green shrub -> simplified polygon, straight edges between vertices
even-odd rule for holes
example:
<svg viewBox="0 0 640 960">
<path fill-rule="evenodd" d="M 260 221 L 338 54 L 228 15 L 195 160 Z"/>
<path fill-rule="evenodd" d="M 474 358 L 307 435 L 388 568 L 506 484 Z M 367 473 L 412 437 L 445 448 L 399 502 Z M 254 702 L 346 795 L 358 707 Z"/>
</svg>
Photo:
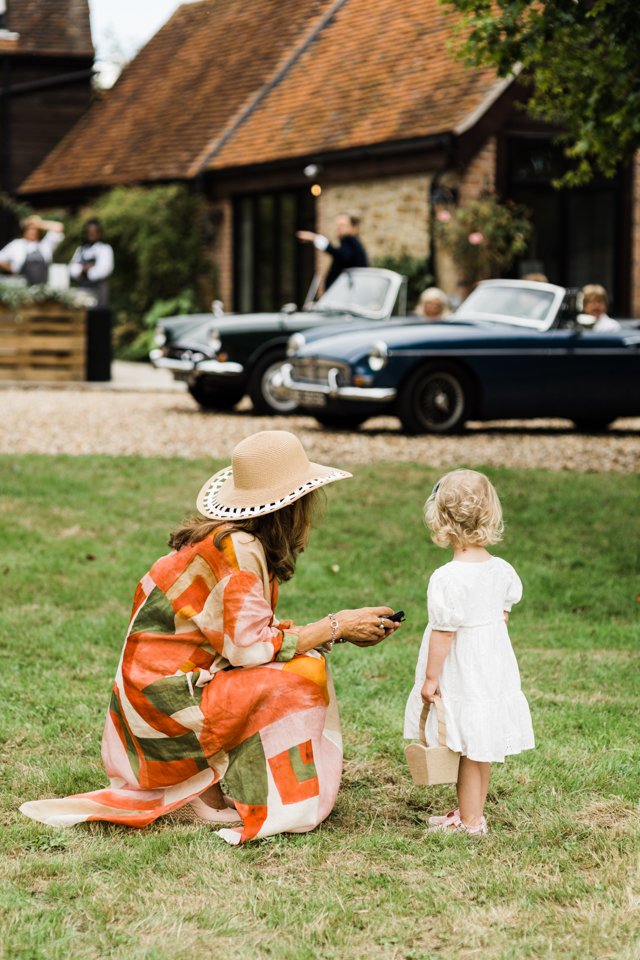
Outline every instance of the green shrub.
<svg viewBox="0 0 640 960">
<path fill-rule="evenodd" d="M 381 268 L 396 271 L 407 278 L 407 302 L 409 311 L 413 310 L 422 291 L 433 284 L 434 278 L 427 259 L 414 257 L 407 253 L 403 253 L 398 256 L 385 256 L 375 258 L 372 265 Z"/>
<path fill-rule="evenodd" d="M 136 355 L 141 353 L 141 336 L 148 330 L 144 320 L 158 301 L 170 301 L 188 296 L 192 309 L 205 306 L 198 296 L 198 283 L 206 268 L 202 253 L 202 227 L 205 201 L 182 184 L 170 184 L 153 187 L 116 187 L 81 209 L 73 217 L 66 219 L 66 239 L 57 251 L 55 260 L 67 263 L 81 239 L 83 225 L 90 218 L 97 217 L 103 225 L 104 238 L 114 249 L 115 269 L 110 281 L 110 295 L 115 321 L 115 344 L 118 355 Z"/>
</svg>

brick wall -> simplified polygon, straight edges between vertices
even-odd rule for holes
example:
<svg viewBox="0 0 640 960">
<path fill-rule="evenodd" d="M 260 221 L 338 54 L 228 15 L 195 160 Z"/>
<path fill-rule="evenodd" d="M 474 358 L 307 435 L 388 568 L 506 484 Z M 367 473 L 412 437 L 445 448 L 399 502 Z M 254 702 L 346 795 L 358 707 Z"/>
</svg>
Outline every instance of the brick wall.
<svg viewBox="0 0 640 960">
<path fill-rule="evenodd" d="M 233 224 L 232 203 L 230 198 L 210 203 L 208 210 L 208 238 L 204 250 L 205 258 L 213 266 L 210 272 L 211 286 L 207 293 L 211 295 L 211 299 L 219 299 L 223 301 L 225 309 L 230 312 L 233 308 Z"/>
<path fill-rule="evenodd" d="M 450 187 L 457 187 L 459 201 L 461 205 L 478 198 L 482 193 L 495 190 L 497 144 L 495 138 L 490 138 L 456 177 L 447 174 L 446 185 Z M 436 250 L 436 284 L 451 297 L 454 305 L 469 292 L 462 284 L 459 270 L 449 254 L 442 250 Z"/>
<path fill-rule="evenodd" d="M 429 250 L 428 225 L 430 174 L 410 174 L 405 176 L 380 178 L 325 186 L 317 206 L 317 231 L 335 240 L 334 221 L 336 216 L 344 212 L 357 214 L 362 218 L 360 234 L 367 251 L 370 261 L 383 256 L 399 256 L 405 253 L 418 258 L 426 258 Z M 318 269 L 325 271 L 327 267 L 327 255 L 319 254 L 318 259 Z"/>
</svg>

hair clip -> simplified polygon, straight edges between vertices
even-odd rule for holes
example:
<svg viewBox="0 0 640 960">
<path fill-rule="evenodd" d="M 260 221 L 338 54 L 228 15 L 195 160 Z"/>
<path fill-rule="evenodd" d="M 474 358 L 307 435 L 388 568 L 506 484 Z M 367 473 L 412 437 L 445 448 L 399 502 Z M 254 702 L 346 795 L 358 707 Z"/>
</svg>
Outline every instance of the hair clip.
<svg viewBox="0 0 640 960">
<path fill-rule="evenodd" d="M 440 481 L 438 481 L 435 485 L 432 491 L 432 496 L 435 496 L 438 490 L 440 485 Z"/>
</svg>

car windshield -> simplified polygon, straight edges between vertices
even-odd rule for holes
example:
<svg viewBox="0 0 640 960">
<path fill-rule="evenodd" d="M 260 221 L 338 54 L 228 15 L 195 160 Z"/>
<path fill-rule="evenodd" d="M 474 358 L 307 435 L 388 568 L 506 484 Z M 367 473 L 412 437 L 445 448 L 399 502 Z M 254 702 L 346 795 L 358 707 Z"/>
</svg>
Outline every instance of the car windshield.
<svg viewBox="0 0 640 960">
<path fill-rule="evenodd" d="M 459 307 L 456 313 L 462 315 L 474 314 L 496 319 L 516 318 L 521 321 L 531 321 L 533 326 L 539 326 L 541 322 L 546 320 L 554 300 L 553 292 L 546 290 L 539 290 L 529 287 L 487 285 L 476 288 Z"/>
<path fill-rule="evenodd" d="M 340 274 L 328 290 L 320 297 L 315 306 L 317 310 L 354 312 L 364 315 L 379 315 L 385 308 L 385 304 L 390 286 L 390 280 L 386 277 L 365 272 L 352 273 L 347 271 Z"/>
</svg>

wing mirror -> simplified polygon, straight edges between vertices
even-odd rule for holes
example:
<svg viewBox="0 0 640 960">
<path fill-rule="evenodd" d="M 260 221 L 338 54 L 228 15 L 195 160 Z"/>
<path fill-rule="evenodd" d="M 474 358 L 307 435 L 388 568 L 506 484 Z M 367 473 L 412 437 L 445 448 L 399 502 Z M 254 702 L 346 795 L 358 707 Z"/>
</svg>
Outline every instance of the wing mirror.
<svg viewBox="0 0 640 960">
<path fill-rule="evenodd" d="M 215 318 L 219 318 L 224 316 L 224 305 L 222 301 L 218 299 L 213 299 L 211 306 L 211 310 Z"/>
<path fill-rule="evenodd" d="M 281 307 L 281 313 L 284 313 L 286 315 L 291 315 L 297 312 L 298 310 L 297 304 L 292 302 L 288 302 Z"/>
</svg>

